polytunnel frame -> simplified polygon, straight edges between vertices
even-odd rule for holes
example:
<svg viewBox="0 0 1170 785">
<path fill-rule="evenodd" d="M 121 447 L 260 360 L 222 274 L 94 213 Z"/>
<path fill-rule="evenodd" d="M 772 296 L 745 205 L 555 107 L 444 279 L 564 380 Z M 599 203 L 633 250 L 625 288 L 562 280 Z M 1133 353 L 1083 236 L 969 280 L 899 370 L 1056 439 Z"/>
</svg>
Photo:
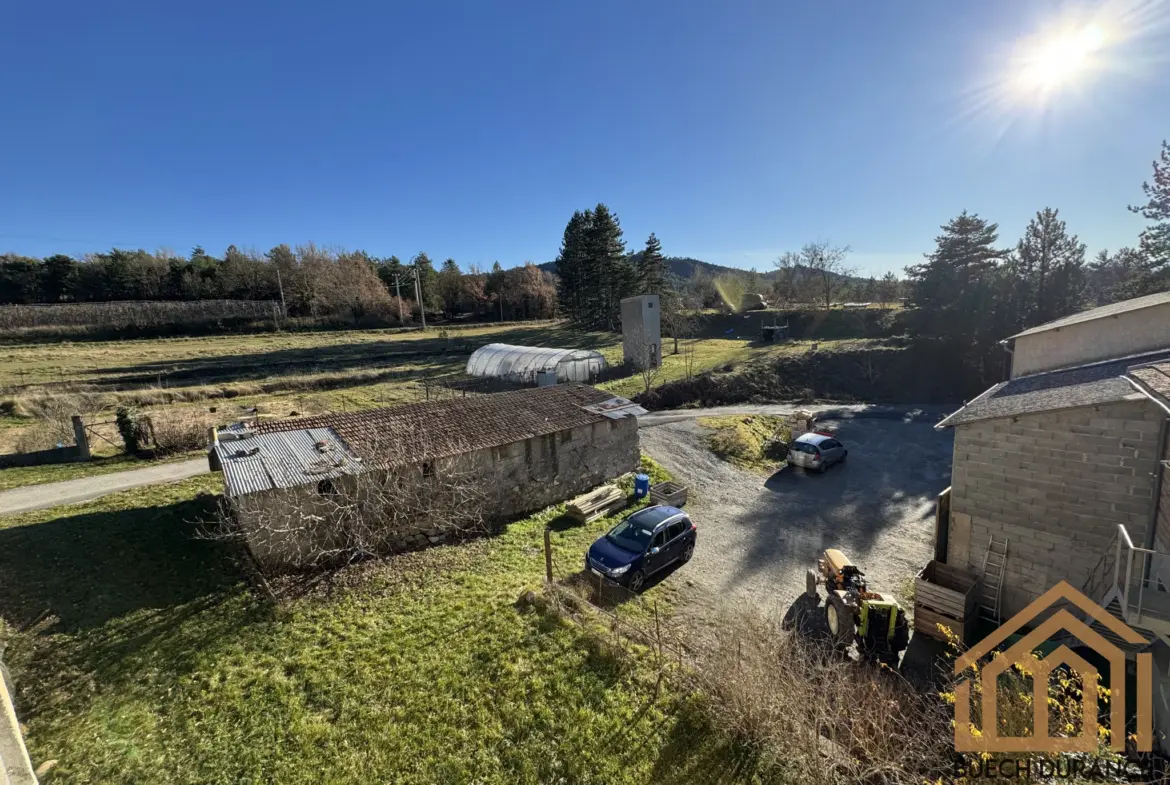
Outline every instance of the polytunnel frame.
<svg viewBox="0 0 1170 785">
<path fill-rule="evenodd" d="M 548 347 L 531 347 L 494 343 L 476 349 L 467 362 L 466 371 L 467 375 L 531 381 L 535 381 L 538 373 L 542 371 L 555 370 L 558 382 L 588 382 L 596 378 L 607 366 L 605 359 L 598 351 L 580 349 L 559 349 Z"/>
</svg>

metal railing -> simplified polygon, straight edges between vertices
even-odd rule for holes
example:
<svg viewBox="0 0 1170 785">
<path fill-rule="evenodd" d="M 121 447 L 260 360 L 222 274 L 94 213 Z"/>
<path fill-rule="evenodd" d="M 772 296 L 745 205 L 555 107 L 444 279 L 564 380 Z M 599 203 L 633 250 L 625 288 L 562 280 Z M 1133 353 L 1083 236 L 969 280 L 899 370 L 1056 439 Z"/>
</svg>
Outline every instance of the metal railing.
<svg viewBox="0 0 1170 785">
<path fill-rule="evenodd" d="M 1120 603 L 1125 621 L 1132 623 L 1139 621 L 1147 610 L 1145 606 L 1145 589 L 1148 584 L 1160 577 L 1159 571 L 1153 568 L 1163 566 L 1155 563 L 1155 559 L 1164 560 L 1170 555 L 1146 548 L 1134 545 L 1124 525 L 1119 524 L 1116 543 L 1113 580 L 1120 594 Z M 1155 610 L 1159 616 L 1165 616 L 1170 610 L 1170 605 L 1159 603 L 1163 606 Z M 1136 603 L 1131 602 L 1135 581 L 1136 576 Z M 1125 571 L 1123 579 L 1121 572 L 1123 562 Z"/>
</svg>

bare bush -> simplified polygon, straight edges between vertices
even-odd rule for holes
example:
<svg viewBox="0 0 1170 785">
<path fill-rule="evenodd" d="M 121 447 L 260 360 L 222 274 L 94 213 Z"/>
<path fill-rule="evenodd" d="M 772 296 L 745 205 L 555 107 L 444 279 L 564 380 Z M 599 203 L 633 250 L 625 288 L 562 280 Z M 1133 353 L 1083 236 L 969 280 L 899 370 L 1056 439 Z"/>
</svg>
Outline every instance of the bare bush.
<svg viewBox="0 0 1170 785">
<path fill-rule="evenodd" d="M 116 329 L 141 328 L 243 319 L 272 320 L 274 304 L 270 301 L 232 300 L 199 300 L 195 301 L 139 301 L 72 303 L 33 305 L 0 305 L 0 334 L 31 328 L 80 327 L 96 327 Z"/>
<path fill-rule="evenodd" d="M 890 668 L 860 664 L 841 657 L 828 648 L 755 617 L 745 616 L 729 623 L 699 663 L 697 678 L 703 691 L 711 698 L 710 709 L 717 727 L 770 761 L 771 765 L 804 783 L 919 783 L 949 774 L 954 744 L 946 705 L 934 695 L 921 693 Z"/>
<path fill-rule="evenodd" d="M 209 439 L 209 429 L 217 424 L 216 418 L 209 413 L 198 410 L 186 409 L 174 409 L 155 412 L 149 415 L 151 438 L 158 456 L 191 451 L 207 448 Z"/>
<path fill-rule="evenodd" d="M 91 416 L 100 412 L 103 408 L 101 395 L 87 393 L 64 393 L 22 397 L 18 399 L 19 409 L 24 415 L 33 417 L 37 422 L 23 430 L 16 443 L 17 452 L 29 452 L 53 448 L 58 445 L 73 446 L 76 441 L 72 419 L 73 415 Z"/>
<path fill-rule="evenodd" d="M 442 458 L 403 465 L 396 455 L 389 459 L 371 459 L 368 450 L 360 467 L 339 456 L 331 456 L 326 448 L 323 454 L 323 477 L 317 483 L 226 499 L 219 521 L 207 533 L 211 537 L 243 540 L 265 572 L 281 572 L 289 569 L 318 570 L 343 566 L 359 560 L 427 546 L 446 540 L 487 531 L 492 490 L 485 487 L 478 470 L 464 457 Z M 356 469 L 357 473 L 332 477 L 341 466 Z M 417 457 L 422 458 L 428 453 L 420 448 Z"/>
</svg>

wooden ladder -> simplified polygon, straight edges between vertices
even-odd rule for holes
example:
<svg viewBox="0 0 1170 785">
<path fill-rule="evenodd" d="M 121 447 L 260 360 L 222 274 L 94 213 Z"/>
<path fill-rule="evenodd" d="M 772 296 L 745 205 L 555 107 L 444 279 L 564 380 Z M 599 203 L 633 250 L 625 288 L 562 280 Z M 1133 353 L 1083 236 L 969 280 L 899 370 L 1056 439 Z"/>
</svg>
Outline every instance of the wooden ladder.
<svg viewBox="0 0 1170 785">
<path fill-rule="evenodd" d="M 1008 542 L 1006 538 L 998 540 L 992 535 L 985 555 L 980 602 L 980 614 L 982 618 L 987 618 L 998 625 L 1000 621 L 1002 584 L 1008 555 Z"/>
</svg>

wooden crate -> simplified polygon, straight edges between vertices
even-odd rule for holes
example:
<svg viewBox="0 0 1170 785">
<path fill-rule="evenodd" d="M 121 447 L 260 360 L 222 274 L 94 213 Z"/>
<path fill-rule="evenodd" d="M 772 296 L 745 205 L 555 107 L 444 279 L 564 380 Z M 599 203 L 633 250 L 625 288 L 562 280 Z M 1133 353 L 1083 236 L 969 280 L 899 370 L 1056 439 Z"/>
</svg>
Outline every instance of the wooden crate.
<svg viewBox="0 0 1170 785">
<path fill-rule="evenodd" d="M 975 574 L 932 560 L 923 569 L 915 579 L 915 630 L 942 640 L 944 636 L 936 627 L 941 623 L 948 627 L 964 642 L 968 641 L 977 613 L 977 606 L 979 578 Z"/>
<path fill-rule="evenodd" d="M 678 507 L 684 506 L 687 500 L 688 488 L 675 482 L 667 481 L 651 486 L 649 494 L 651 500 L 654 504 Z"/>
<path fill-rule="evenodd" d="M 616 486 L 606 485 L 575 498 L 568 503 L 566 510 L 567 516 L 581 523 L 587 522 L 613 513 L 624 508 L 627 502 L 626 495 Z"/>
<path fill-rule="evenodd" d="M 968 616 L 962 620 L 956 619 L 936 612 L 924 606 L 920 606 L 916 604 L 914 612 L 914 628 L 916 632 L 940 640 L 946 640 L 946 635 L 939 629 L 939 625 L 946 627 L 963 643 L 968 643 L 971 639 L 976 619 L 974 614 Z"/>
</svg>

